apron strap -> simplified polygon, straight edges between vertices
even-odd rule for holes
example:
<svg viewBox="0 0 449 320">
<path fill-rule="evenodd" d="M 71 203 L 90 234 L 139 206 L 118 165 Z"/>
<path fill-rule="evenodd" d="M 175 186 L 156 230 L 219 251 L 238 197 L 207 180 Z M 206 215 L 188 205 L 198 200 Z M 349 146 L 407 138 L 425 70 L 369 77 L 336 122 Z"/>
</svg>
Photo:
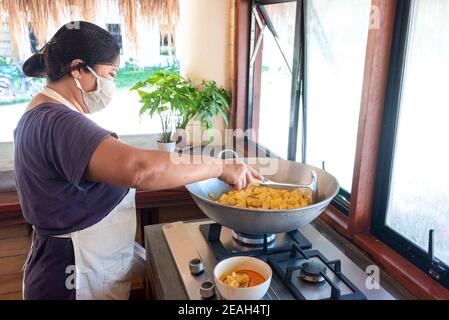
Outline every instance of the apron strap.
<svg viewBox="0 0 449 320">
<path fill-rule="evenodd" d="M 62 104 L 67 106 L 75 111 L 79 112 L 79 110 L 70 102 L 57 92 L 47 86 L 44 86 L 40 93 L 47 96 L 48 97 L 61 103 Z"/>
<path fill-rule="evenodd" d="M 22 270 L 24 273 L 26 269 L 29 261 L 31 257 L 34 247 L 36 232 L 34 226 L 32 226 L 31 238 L 30 240 L 29 247 L 28 251 L 27 256 L 23 265 Z"/>
</svg>

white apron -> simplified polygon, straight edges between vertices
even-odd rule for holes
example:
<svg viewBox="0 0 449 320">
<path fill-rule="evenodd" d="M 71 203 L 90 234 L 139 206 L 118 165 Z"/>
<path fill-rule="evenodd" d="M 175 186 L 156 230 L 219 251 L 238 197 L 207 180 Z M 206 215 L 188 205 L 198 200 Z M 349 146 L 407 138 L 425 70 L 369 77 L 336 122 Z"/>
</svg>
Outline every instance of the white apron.
<svg viewBox="0 0 449 320">
<path fill-rule="evenodd" d="M 133 258 L 133 252 L 136 229 L 135 189 L 129 189 L 128 193 L 116 207 L 104 218 L 99 222 L 85 229 L 56 237 L 71 238 L 73 244 L 75 260 L 75 277 L 76 299 L 81 300 L 104 299 L 116 299 L 125 300 L 129 298 L 131 283 L 131 270 Z M 41 93 L 75 110 L 76 108 L 52 89 L 45 86 Z M 32 243 L 28 258 L 30 257 L 33 249 Z M 25 273 L 27 261 L 24 267 Z"/>
<path fill-rule="evenodd" d="M 128 300 L 130 295 L 134 243 L 136 230 L 135 189 L 130 189 L 128 193 L 123 199 L 108 215 L 95 225 L 68 235 L 72 240 L 75 258 L 75 283 L 77 300 L 103 300 L 107 299 L 122 300 Z"/>
</svg>

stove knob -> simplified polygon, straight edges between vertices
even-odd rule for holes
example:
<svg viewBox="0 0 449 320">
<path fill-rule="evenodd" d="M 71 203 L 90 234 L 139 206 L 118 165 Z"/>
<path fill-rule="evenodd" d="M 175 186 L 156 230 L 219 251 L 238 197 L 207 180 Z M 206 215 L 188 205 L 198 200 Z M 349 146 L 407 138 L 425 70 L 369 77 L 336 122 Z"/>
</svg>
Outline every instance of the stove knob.
<svg viewBox="0 0 449 320">
<path fill-rule="evenodd" d="M 189 262 L 189 269 L 192 275 L 197 275 L 201 274 L 204 270 L 204 266 L 202 261 L 199 259 L 194 259 Z"/>
<path fill-rule="evenodd" d="M 200 287 L 200 294 L 203 299 L 209 299 L 215 296 L 215 284 L 211 282 L 207 281 L 205 282 L 203 282 Z"/>
</svg>

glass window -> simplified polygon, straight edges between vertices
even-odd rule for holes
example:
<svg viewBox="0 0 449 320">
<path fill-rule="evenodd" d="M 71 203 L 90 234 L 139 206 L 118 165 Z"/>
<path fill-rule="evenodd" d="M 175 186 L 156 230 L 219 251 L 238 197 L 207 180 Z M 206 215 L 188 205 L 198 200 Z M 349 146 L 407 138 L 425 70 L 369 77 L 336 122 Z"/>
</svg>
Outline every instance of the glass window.
<svg viewBox="0 0 449 320">
<path fill-rule="evenodd" d="M 160 55 L 163 56 L 169 56 L 170 54 L 169 50 L 170 51 L 169 43 L 168 38 L 169 40 L 169 35 L 167 34 L 162 35 L 161 33 L 160 38 Z M 175 55 L 175 49 L 177 49 L 173 46 L 171 49 L 172 52 L 171 53 L 173 55 Z M 174 43 L 174 39 L 172 34 L 171 37 L 171 43 Z"/>
<path fill-rule="evenodd" d="M 268 19 L 272 24 L 275 35 L 268 29 L 264 32 L 263 43 L 261 47 L 262 53 L 261 74 L 260 97 L 259 131 L 258 140 L 261 144 L 282 158 L 287 158 L 291 102 L 292 75 L 291 71 L 293 59 L 295 36 L 296 6 L 296 2 L 290 2 L 262 6 L 266 11 Z"/>
<path fill-rule="evenodd" d="M 307 109 L 306 162 L 317 167 L 321 167 L 324 161 L 326 170 L 332 173 L 339 181 L 342 188 L 349 192 L 351 191 L 361 97 L 368 32 L 370 23 L 371 0 L 347 0 L 343 1 L 327 0 L 306 1 L 306 8 L 305 47 L 306 51 L 305 92 L 305 104 Z M 298 139 L 297 159 L 301 159 L 301 141 Z"/>
<path fill-rule="evenodd" d="M 449 111 L 448 105 L 449 97 L 448 85 L 449 81 L 449 40 L 447 36 L 449 32 L 449 20 L 446 15 L 449 10 L 449 1 L 445 0 L 414 1 L 411 19 L 402 89 L 393 161 L 389 200 L 387 206 L 386 224 L 391 228 L 427 252 L 429 229 L 435 229 L 435 255 L 449 265 L 449 150 L 447 146 Z"/>
<path fill-rule="evenodd" d="M 117 42 L 120 48 L 120 53 L 123 54 L 123 43 L 122 39 L 121 28 L 120 24 L 107 24 L 107 29 L 113 36 Z"/>
<path fill-rule="evenodd" d="M 154 72 L 164 68 L 179 69 L 179 63 L 174 56 L 168 56 L 160 52 L 160 31 L 157 27 L 151 28 L 144 22 L 138 23 L 137 30 L 140 38 L 146 41 L 139 41 L 139 49 L 133 48 L 130 40 L 117 23 L 103 23 L 104 20 L 113 22 L 122 20 L 118 10 L 111 10 L 107 16 L 92 22 L 102 26 L 114 36 L 121 47 L 120 68 L 116 80 L 117 91 L 111 105 L 107 108 L 89 117 L 105 128 L 121 135 L 146 134 L 157 133 L 161 131 L 160 121 L 156 118 L 152 119 L 148 117 L 139 118 L 140 99 L 136 92 L 130 92 L 129 89 L 136 83 L 147 78 Z M 32 55 L 32 50 L 37 48 L 34 35 L 29 34 L 20 41 L 17 49 L 13 48 L 7 23 L 0 27 L 0 142 L 13 142 L 13 132 L 28 103 L 41 89 L 45 83 L 45 79 L 28 78 L 23 75 L 22 70 L 23 62 Z M 48 31 L 50 35 L 57 31 L 52 29 Z"/>
</svg>

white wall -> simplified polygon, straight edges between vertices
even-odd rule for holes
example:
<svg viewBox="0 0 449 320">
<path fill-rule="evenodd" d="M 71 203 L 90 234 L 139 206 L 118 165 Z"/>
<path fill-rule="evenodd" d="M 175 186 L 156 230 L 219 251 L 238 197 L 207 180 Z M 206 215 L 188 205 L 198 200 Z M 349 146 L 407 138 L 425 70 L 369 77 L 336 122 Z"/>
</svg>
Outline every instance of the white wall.
<svg viewBox="0 0 449 320">
<path fill-rule="evenodd" d="M 227 83 L 227 72 L 228 50 L 229 39 L 228 35 L 229 19 L 229 5 L 228 0 L 180 0 L 180 20 L 178 25 L 177 46 L 178 57 L 181 63 L 181 74 L 188 77 L 196 84 L 200 83 L 203 80 L 215 80 L 218 86 L 226 87 Z M 222 119 L 214 122 L 214 128 L 221 130 L 225 129 Z M 194 137 L 196 143 L 198 137 Z"/>
<path fill-rule="evenodd" d="M 180 0 L 180 19 L 178 27 L 178 41 L 177 45 L 178 55 L 182 63 L 181 68 L 182 75 L 187 75 L 194 82 L 200 81 L 204 79 L 216 81 L 218 85 L 223 86 L 226 84 L 226 70 L 228 35 L 228 21 L 229 17 L 228 0 Z"/>
</svg>

